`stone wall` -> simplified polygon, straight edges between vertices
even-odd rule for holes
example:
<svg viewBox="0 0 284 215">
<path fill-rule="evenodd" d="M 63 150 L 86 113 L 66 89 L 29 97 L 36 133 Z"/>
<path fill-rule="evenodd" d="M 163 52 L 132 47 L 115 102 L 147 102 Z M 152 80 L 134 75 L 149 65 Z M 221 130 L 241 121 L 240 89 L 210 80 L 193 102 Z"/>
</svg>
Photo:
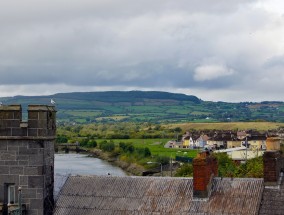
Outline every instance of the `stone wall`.
<svg viewBox="0 0 284 215">
<path fill-rule="evenodd" d="M 44 214 L 52 214 L 54 204 L 53 199 L 54 163 L 54 143 L 56 131 L 56 111 L 54 107 L 42 105 L 30 105 L 28 109 L 28 122 L 22 122 L 21 105 L 15 105 L 11 106 L 0 106 L 0 202 L 4 203 L 4 210 L 6 201 L 4 197 L 4 184 L 15 184 L 16 188 L 22 187 L 22 202 L 27 209 L 28 213 L 37 215 Z M 16 196 L 18 191 L 16 190 Z"/>
</svg>

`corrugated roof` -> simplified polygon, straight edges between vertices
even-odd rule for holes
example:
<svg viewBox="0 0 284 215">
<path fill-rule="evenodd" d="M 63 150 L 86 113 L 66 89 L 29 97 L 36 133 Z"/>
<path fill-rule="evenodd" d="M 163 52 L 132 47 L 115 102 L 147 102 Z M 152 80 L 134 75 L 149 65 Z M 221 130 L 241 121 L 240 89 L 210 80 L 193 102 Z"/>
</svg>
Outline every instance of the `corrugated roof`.
<svg viewBox="0 0 284 215">
<path fill-rule="evenodd" d="M 260 209 L 259 214 L 262 215 L 283 215 L 284 213 L 284 179 L 282 179 L 281 184 L 277 187 L 267 187 L 264 189 L 263 196 L 263 200 L 262 200 Z"/>
<path fill-rule="evenodd" d="M 212 215 L 233 214 L 237 215 L 242 214 L 257 214 L 261 198 L 263 187 L 263 179 L 217 178 L 213 179 L 211 194 L 210 198 L 206 200 L 193 199 L 193 178 L 187 178 L 151 177 L 124 177 L 102 176 L 70 176 L 61 190 L 56 206 L 55 215 L 74 214 L 141 214 L 197 214 Z"/>
</svg>

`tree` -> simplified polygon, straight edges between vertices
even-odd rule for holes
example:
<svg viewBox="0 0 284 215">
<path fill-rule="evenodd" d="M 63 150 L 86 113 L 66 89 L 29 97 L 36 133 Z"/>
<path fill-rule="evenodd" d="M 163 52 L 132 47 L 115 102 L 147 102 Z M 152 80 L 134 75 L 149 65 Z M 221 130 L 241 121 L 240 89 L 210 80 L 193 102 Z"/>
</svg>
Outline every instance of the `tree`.
<svg viewBox="0 0 284 215">
<path fill-rule="evenodd" d="M 64 135 L 57 135 L 56 139 L 56 143 L 67 143 L 68 142 L 68 138 Z"/>
<path fill-rule="evenodd" d="M 249 160 L 245 163 L 240 165 L 237 170 L 236 173 L 236 177 L 243 177 L 262 178 L 263 176 L 263 160 L 262 156 L 260 157 L 254 158 Z"/>
<path fill-rule="evenodd" d="M 228 157 L 227 153 L 218 153 L 213 155 L 217 156 L 216 157 L 218 161 L 218 172 L 219 176 L 224 177 L 234 177 L 237 169 L 236 165 L 232 159 Z"/>
<path fill-rule="evenodd" d="M 170 158 L 167 156 L 157 156 L 156 159 L 157 162 L 160 163 L 164 165 L 169 164 Z"/>
<path fill-rule="evenodd" d="M 151 152 L 149 148 L 147 147 L 145 147 L 144 150 L 144 156 L 146 157 L 150 157 L 151 156 Z"/>
<path fill-rule="evenodd" d="M 104 141 L 100 143 L 100 149 L 107 152 L 112 152 L 115 148 L 115 144 L 112 142 L 110 142 Z"/>
<path fill-rule="evenodd" d="M 96 140 L 90 139 L 87 144 L 87 147 L 91 148 L 95 148 L 97 145 L 97 144 Z"/>
<path fill-rule="evenodd" d="M 179 133 L 183 131 L 182 130 L 180 127 L 176 127 L 175 129 L 174 127 L 174 131 Z"/>
</svg>

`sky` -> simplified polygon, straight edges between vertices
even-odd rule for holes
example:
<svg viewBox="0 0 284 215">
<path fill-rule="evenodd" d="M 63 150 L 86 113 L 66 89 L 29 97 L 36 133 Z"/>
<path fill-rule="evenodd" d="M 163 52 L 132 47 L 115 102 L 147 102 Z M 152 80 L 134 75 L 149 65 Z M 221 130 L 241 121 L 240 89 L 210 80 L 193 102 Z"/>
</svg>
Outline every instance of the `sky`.
<svg viewBox="0 0 284 215">
<path fill-rule="evenodd" d="M 122 91 L 135 90 L 153 90 L 194 95 L 203 100 L 235 102 L 246 101 L 283 101 L 284 83 L 284 0 L 278 0 L 134 0 L 11 0 L 7 1 L 1 0 L 0 5 L 0 97 L 20 95 L 49 95 L 62 92 L 82 92 L 118 90 Z"/>
</svg>

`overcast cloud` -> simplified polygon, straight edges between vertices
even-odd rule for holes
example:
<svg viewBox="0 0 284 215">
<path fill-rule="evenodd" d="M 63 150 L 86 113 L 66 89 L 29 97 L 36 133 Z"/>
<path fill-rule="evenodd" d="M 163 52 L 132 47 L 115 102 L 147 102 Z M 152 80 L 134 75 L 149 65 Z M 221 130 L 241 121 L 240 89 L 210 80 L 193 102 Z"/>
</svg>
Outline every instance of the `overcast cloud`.
<svg viewBox="0 0 284 215">
<path fill-rule="evenodd" d="M 0 96 L 29 95 L 43 95 L 61 92 L 118 90 L 157 90 L 195 95 L 204 100 L 223 101 L 255 101 L 274 100 L 283 101 L 284 79 L 284 2 L 280 0 L 176 0 L 71 0 L 10 0 L 12 1 L 0 1 Z"/>
</svg>

